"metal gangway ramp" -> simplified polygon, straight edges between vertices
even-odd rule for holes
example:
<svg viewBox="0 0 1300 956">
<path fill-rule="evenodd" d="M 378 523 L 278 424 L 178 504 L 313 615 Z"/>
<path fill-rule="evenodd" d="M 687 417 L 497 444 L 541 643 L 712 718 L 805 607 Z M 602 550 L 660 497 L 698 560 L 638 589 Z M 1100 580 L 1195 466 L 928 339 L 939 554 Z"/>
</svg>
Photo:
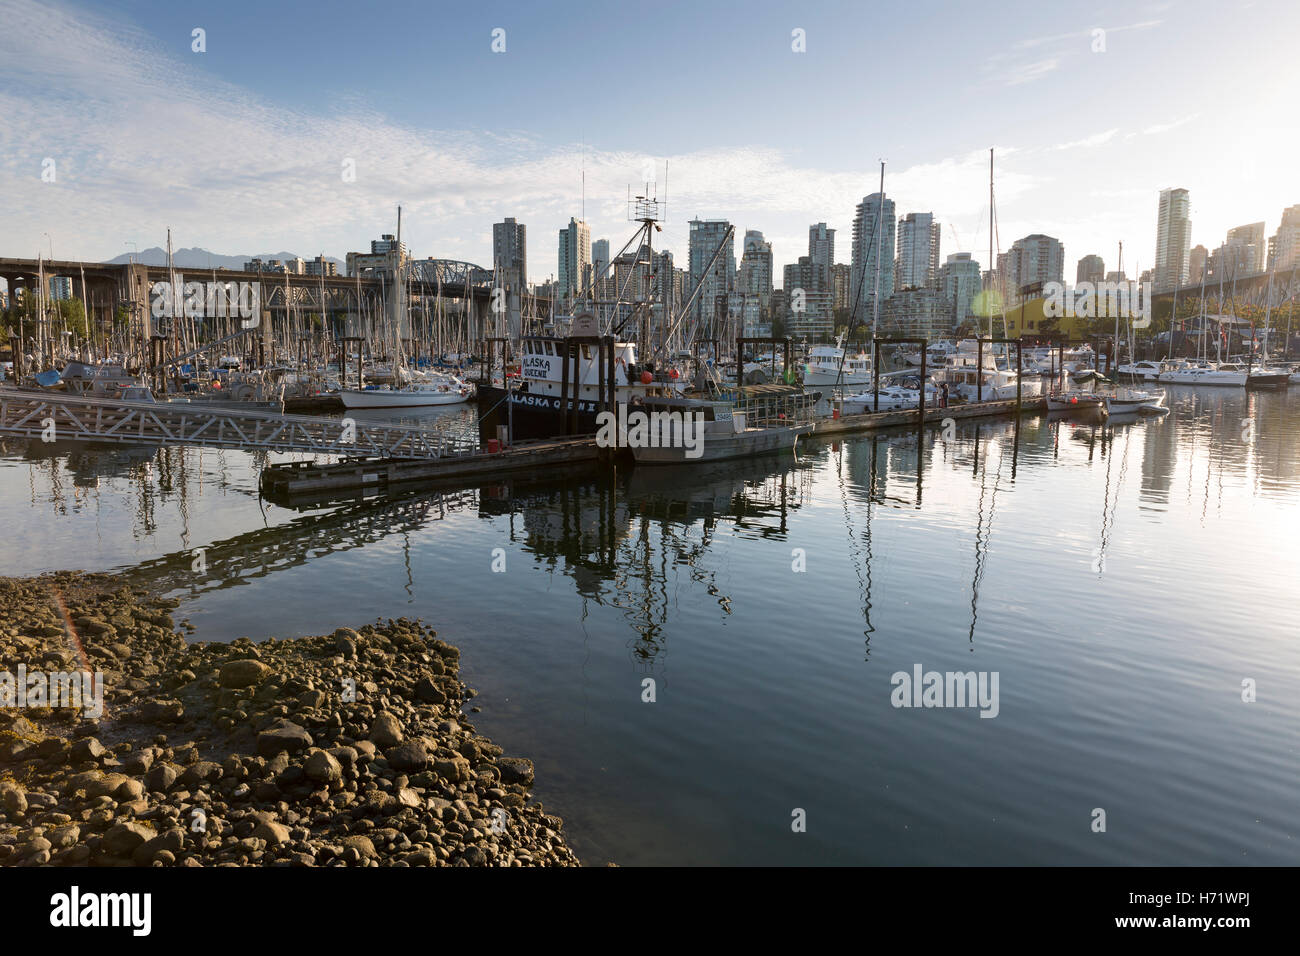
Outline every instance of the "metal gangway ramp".
<svg viewBox="0 0 1300 956">
<path fill-rule="evenodd" d="M 441 428 L 368 421 L 346 417 L 339 419 L 285 414 L 269 410 L 245 409 L 195 402 L 142 402 L 0 386 L 0 434 L 33 438 L 138 444 L 186 444 L 240 449 L 413 459 L 439 459 L 478 454 L 477 440 Z"/>
</svg>

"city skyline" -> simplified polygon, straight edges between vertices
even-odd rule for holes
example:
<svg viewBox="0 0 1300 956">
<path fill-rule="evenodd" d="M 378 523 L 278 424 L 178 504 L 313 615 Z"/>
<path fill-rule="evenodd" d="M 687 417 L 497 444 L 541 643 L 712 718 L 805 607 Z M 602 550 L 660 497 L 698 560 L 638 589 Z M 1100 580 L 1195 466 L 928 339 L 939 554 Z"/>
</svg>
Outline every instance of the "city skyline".
<svg viewBox="0 0 1300 956">
<path fill-rule="evenodd" d="M 16 2 L 0 45 L 5 123 L 0 129 L 7 254 L 107 259 L 129 248 L 161 245 L 168 225 L 179 243 L 231 254 L 265 247 L 340 257 L 395 227 L 397 204 L 404 206 L 403 238 L 414 254 L 492 264 L 492 224 L 514 217 L 538 236 L 555 235 L 574 217 L 617 247 L 627 235 L 626 197 L 650 164 L 669 205 L 659 245 L 686 259 L 690 219 L 726 219 L 740 234 L 758 229 L 772 245 L 774 276 L 806 254 L 807 227 L 821 221 L 847 238 L 857 203 L 878 189 L 877 155 L 886 156 L 885 192 L 899 213 L 932 212 L 941 232 L 941 260 L 958 251 L 987 259 L 988 145 L 996 147 L 999 251 L 1021 236 L 1046 233 L 1063 243 L 1067 264 L 1093 253 L 1111 261 L 1120 240 L 1132 276 L 1155 266 L 1157 197 L 1161 189 L 1186 188 L 1191 197 L 1192 244 L 1217 249 L 1231 228 L 1263 220 L 1268 237 L 1300 193 L 1285 159 L 1297 144 L 1295 131 L 1269 126 L 1275 149 L 1194 148 L 1199 138 L 1217 131 L 1214 103 L 1233 101 L 1235 124 L 1263 120 L 1288 84 L 1218 84 L 1214 91 L 1188 70 L 1175 98 L 1155 89 L 1142 110 L 1072 111 L 1066 121 L 1016 122 L 1012 102 L 1029 107 L 1072 90 L 1100 96 L 1180 51 L 1228 56 L 1265 18 L 1263 10 L 1244 6 L 1210 30 L 1191 3 L 1038 12 L 981 60 L 977 75 L 958 84 L 965 114 L 920 129 L 897 118 L 917 94 L 901 94 L 862 124 L 811 124 L 827 108 L 819 102 L 798 123 L 728 119 L 709 136 L 703 111 L 687 99 L 674 122 L 639 131 L 602 93 L 604 111 L 572 123 L 542 112 L 511 111 L 515 128 L 460 122 L 454 104 L 440 117 L 408 97 L 384 98 L 392 78 L 342 91 L 319 71 L 319 56 L 242 29 L 260 7 L 205 12 L 204 53 L 193 52 L 191 14 L 140 1 L 111 21 L 86 6 Z M 845 5 L 795 12 L 762 5 L 718 54 L 731 67 L 750 54 L 766 67 L 763 96 L 782 97 L 776 88 L 820 65 L 843 77 L 845 48 L 835 26 L 861 23 L 861 13 Z M 495 105 L 555 35 L 542 17 L 504 12 L 505 53 L 491 53 L 493 20 L 459 14 L 450 29 L 465 37 L 442 65 L 412 64 L 413 78 L 471 81 Z M 325 45 L 340 41 L 343 6 L 326 3 L 317 22 L 292 24 Z M 557 277 L 552 254 L 534 241 L 529 281 Z M 961 31 L 939 18 L 929 34 L 937 48 L 950 48 Z M 1274 15 L 1300 20 L 1300 14 L 1272 8 L 1265 46 L 1284 33 Z M 885 31 L 907 29 L 906 13 L 880 13 Z M 697 71 L 681 53 L 667 69 L 681 80 Z M 624 21 L 617 15 L 592 25 L 593 41 Z M 377 53 L 365 50 L 346 72 L 375 67 Z M 792 30 L 805 30 L 806 52 L 792 51 Z M 841 90 L 824 97 L 842 106 L 856 95 Z M 159 149 L 165 141 L 221 148 Z M 951 72 L 936 69 L 933 96 Z M 42 182 L 46 159 L 53 162 L 54 182 Z M 1105 30 L 1103 51 L 1095 52 L 1097 29 Z"/>
</svg>

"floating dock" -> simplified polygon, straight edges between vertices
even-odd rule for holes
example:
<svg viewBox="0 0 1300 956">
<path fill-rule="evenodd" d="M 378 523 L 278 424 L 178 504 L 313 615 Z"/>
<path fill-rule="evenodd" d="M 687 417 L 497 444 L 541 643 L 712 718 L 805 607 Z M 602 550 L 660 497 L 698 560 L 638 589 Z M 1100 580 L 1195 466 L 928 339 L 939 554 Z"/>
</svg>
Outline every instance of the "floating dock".
<svg viewBox="0 0 1300 956">
<path fill-rule="evenodd" d="M 590 470 L 603 455 L 593 436 L 520 443 L 497 452 L 484 452 L 439 458 L 351 457 L 332 464 L 318 464 L 308 461 L 267 465 L 262 472 L 260 485 L 263 495 L 275 501 L 314 499 L 323 501 L 356 493 L 369 493 L 413 485 L 467 484 L 523 471 L 554 478 Z M 919 425 L 917 409 L 855 415 L 819 420 L 810 438 L 836 438 L 847 434 Z M 1013 416 L 1017 402 L 1007 400 L 925 409 L 925 425 L 936 425 L 949 420 Z M 1046 410 L 1045 399 L 1033 398 L 1021 402 L 1022 412 L 1037 413 Z"/>
<path fill-rule="evenodd" d="M 920 423 L 918 409 L 846 415 L 834 419 L 818 420 L 813 438 L 836 437 L 842 435 L 886 428 L 915 427 Z M 939 407 L 926 406 L 923 424 L 930 425 L 941 424 L 945 419 L 962 420 L 977 418 L 1013 416 L 1018 403 L 1012 399 Z M 1046 399 L 1041 397 L 1023 398 L 1020 403 L 1021 413 L 1037 414 L 1047 411 Z"/>
<path fill-rule="evenodd" d="M 334 464 L 318 464 L 308 461 L 272 464 L 263 469 L 260 480 L 261 493 L 272 499 L 286 499 L 304 496 L 323 497 L 351 492 L 389 489 L 403 485 L 486 479 L 513 472 L 544 470 L 555 477 L 565 468 L 585 469 L 595 464 L 601 452 L 593 435 L 579 438 L 521 443 L 496 452 L 485 452 L 438 458 L 366 457 L 346 458 Z"/>
</svg>

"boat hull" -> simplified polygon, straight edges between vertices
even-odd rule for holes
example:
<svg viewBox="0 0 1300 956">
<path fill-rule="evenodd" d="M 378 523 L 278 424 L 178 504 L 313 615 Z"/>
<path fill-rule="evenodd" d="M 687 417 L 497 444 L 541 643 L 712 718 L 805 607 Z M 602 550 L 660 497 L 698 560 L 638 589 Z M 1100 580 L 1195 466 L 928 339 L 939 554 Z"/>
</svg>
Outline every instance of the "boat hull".
<svg viewBox="0 0 1300 956">
<path fill-rule="evenodd" d="M 805 370 L 803 381 L 805 386 L 859 386 L 872 384 L 874 377 L 870 374 L 853 374 L 845 373 L 841 379 L 834 371 L 815 369 Z"/>
<path fill-rule="evenodd" d="M 338 394 L 345 407 L 351 409 L 425 407 L 466 403 L 470 398 L 457 392 L 428 392 L 374 389 L 376 390 L 341 390 Z"/>
<path fill-rule="evenodd" d="M 1251 389 L 1268 388 L 1284 388 L 1288 386 L 1290 375 L 1286 372 L 1268 372 L 1264 373 L 1252 373 L 1247 377 L 1246 387 Z"/>
<path fill-rule="evenodd" d="M 717 461 L 778 452 L 793 452 L 799 437 L 811 434 L 816 426 L 810 424 L 750 429 L 734 434 L 712 435 L 706 434 L 700 445 L 701 455 L 695 458 L 687 458 L 686 449 L 681 447 L 631 448 L 633 456 L 638 465 L 675 465 Z"/>
<path fill-rule="evenodd" d="M 480 384 L 477 388 L 476 400 L 478 404 L 481 436 L 489 438 L 496 437 L 498 426 L 511 425 L 513 441 L 550 439 L 568 434 L 580 435 L 596 433 L 598 429 L 597 416 L 602 407 L 594 400 L 580 399 L 572 413 L 572 427 L 566 430 L 561 399 L 557 396 L 540 395 L 518 390 L 507 390 L 499 386 Z M 508 397 L 511 406 L 505 405 Z M 568 405 L 574 404 L 570 398 Z"/>
</svg>

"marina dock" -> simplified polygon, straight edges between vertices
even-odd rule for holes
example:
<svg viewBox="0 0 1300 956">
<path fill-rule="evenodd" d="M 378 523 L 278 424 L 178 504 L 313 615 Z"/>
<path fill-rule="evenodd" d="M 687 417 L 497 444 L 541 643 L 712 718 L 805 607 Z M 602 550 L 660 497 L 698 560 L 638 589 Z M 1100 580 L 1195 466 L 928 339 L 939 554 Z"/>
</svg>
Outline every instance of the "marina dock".
<svg viewBox="0 0 1300 956">
<path fill-rule="evenodd" d="M 813 438 L 831 437 L 895 427 L 916 426 L 918 422 L 918 409 L 841 416 L 837 418 L 819 420 Z M 1000 400 L 943 407 L 926 407 L 924 414 L 924 425 L 941 424 L 945 419 L 962 420 L 977 418 L 1000 417 L 1014 415 L 1018 403 L 1014 400 Z M 1020 404 L 1021 412 L 1037 414 L 1046 411 L 1046 399 L 1038 397 L 1023 399 Z"/>
<path fill-rule="evenodd" d="M 526 471 L 559 477 L 587 470 L 598 462 L 602 452 L 593 435 L 563 439 L 523 442 L 498 451 L 429 458 L 381 457 L 350 457 L 336 463 L 318 464 L 308 461 L 272 464 L 263 469 L 259 483 L 263 494 L 275 500 L 326 497 L 441 483 L 468 483 Z M 819 419 L 811 438 L 833 438 L 845 435 L 918 425 L 918 412 L 914 409 Z M 948 420 L 1013 416 L 1017 402 L 1007 400 L 925 409 L 924 425 L 936 425 Z M 1021 402 L 1022 412 L 1037 413 L 1046 411 L 1045 400 L 1036 398 Z"/>
<path fill-rule="evenodd" d="M 510 473 L 545 470 L 550 474 L 578 467 L 594 465 L 600 452 L 594 437 L 587 437 L 523 443 L 497 452 L 483 452 L 436 459 L 391 457 L 371 458 L 348 458 L 334 464 L 318 464 L 308 461 L 268 465 L 261 473 L 260 487 L 263 494 L 272 498 L 294 498 L 300 496 L 327 496 L 358 491 L 385 490 L 404 485 L 489 479 Z"/>
</svg>

